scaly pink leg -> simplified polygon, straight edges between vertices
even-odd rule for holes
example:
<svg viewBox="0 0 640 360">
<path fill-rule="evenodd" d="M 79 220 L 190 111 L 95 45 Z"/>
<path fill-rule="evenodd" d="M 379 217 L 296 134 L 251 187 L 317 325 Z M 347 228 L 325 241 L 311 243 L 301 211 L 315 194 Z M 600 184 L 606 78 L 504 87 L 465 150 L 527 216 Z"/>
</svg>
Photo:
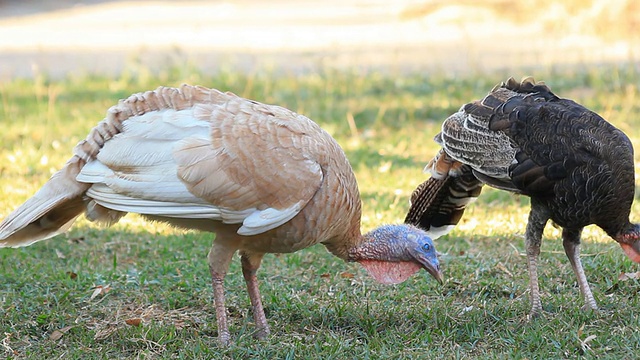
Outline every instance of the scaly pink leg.
<svg viewBox="0 0 640 360">
<path fill-rule="evenodd" d="M 589 285 L 581 263 L 579 247 L 581 230 L 571 230 L 563 229 L 563 245 L 567 256 L 570 262 L 574 272 L 577 277 L 578 282 L 581 293 L 585 301 L 585 305 L 581 308 L 584 310 L 598 310 L 597 305 Z"/>
<path fill-rule="evenodd" d="M 215 242 L 214 243 L 208 255 L 210 272 L 211 272 L 217 323 L 218 329 L 218 338 L 221 345 L 226 346 L 230 343 L 230 333 L 228 329 L 227 317 L 225 303 L 224 282 L 224 278 L 226 274 L 235 249 L 231 249 Z"/>
<path fill-rule="evenodd" d="M 269 328 L 263 307 L 256 275 L 257 270 L 259 267 L 264 254 L 246 253 L 242 252 L 241 255 L 241 261 L 243 274 L 252 306 L 252 310 L 255 324 L 257 329 L 255 335 L 259 339 L 265 339 L 269 333 Z"/>
<path fill-rule="evenodd" d="M 218 330 L 218 337 L 220 344 L 225 346 L 230 343 L 230 334 L 228 327 L 225 303 L 224 285 L 223 285 L 225 274 L 220 274 L 211 270 L 215 306 Z"/>
</svg>

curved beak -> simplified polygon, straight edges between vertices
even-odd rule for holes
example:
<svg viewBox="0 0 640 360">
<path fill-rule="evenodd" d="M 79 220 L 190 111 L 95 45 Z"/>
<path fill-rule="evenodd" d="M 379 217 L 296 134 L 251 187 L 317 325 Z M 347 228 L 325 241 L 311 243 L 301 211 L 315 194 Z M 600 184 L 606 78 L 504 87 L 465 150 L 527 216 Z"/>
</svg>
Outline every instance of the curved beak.
<svg viewBox="0 0 640 360">
<path fill-rule="evenodd" d="M 437 258 L 432 259 L 426 258 L 422 256 L 418 256 L 416 259 L 424 269 L 438 281 L 442 285 L 444 282 L 444 277 L 442 271 L 440 270 L 439 263 Z"/>
<path fill-rule="evenodd" d="M 426 268 L 425 266 L 425 268 L 439 283 L 441 286 L 444 282 L 444 279 L 443 274 L 438 265 L 434 266 L 436 267 Z"/>
</svg>

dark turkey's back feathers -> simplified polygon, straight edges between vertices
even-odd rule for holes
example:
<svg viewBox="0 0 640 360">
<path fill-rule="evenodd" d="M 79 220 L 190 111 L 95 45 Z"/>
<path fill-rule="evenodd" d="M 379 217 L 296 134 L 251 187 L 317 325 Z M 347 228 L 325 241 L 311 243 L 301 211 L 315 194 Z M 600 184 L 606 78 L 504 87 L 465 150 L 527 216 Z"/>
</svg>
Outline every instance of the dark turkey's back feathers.
<svg viewBox="0 0 640 360">
<path fill-rule="evenodd" d="M 633 151 L 631 143 L 627 137 L 597 114 L 571 100 L 559 98 L 543 83 L 536 83 L 531 77 L 518 82 L 511 78 L 498 86 L 482 99 L 462 106 L 459 112 L 446 119 L 438 138 L 445 152 L 453 159 L 470 166 L 478 179 L 489 185 L 541 199 L 551 210 L 553 220 L 562 226 L 581 227 L 594 222 L 608 231 L 615 231 L 628 223 L 629 208 L 633 199 L 634 183 Z"/>
<path fill-rule="evenodd" d="M 449 230 L 458 222 L 471 197 L 479 195 L 482 184 L 530 196 L 531 208 L 525 234 L 525 243 L 532 304 L 530 316 L 536 316 L 543 312 L 538 280 L 537 263 L 544 228 L 550 219 L 562 228 L 563 246 L 575 274 L 587 309 L 597 309 L 597 305 L 586 278 L 579 256 L 580 233 L 585 225 L 596 224 L 618 242 L 631 260 L 640 263 L 640 225 L 630 223 L 629 216 L 635 189 L 633 149 L 630 141 L 624 134 L 593 112 L 570 100 L 558 98 L 544 83 L 536 83 L 531 77 L 518 82 L 512 78 L 496 87 L 481 100 L 467 104 L 444 121 L 441 132 L 437 137 L 442 148 L 426 168 L 432 172 L 432 178 L 415 190 L 406 222 L 429 230 L 435 223 L 449 223 L 445 228 Z M 468 192 L 459 201 L 455 187 L 463 176 L 467 177 L 464 183 L 475 184 L 474 193 Z"/>
</svg>

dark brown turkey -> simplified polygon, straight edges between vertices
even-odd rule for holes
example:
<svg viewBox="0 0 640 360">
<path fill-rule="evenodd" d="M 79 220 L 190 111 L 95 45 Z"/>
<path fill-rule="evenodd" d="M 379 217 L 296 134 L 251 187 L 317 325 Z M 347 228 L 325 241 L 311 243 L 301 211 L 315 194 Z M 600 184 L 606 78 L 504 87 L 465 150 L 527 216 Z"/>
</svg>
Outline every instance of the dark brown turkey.
<svg viewBox="0 0 640 360">
<path fill-rule="evenodd" d="M 484 184 L 528 196 L 531 200 L 531 208 L 525 234 L 532 306 L 530 316 L 538 316 L 542 310 L 538 284 L 537 265 L 543 228 L 550 219 L 562 228 L 563 246 L 576 275 L 581 292 L 586 302 L 584 309 L 598 309 L 588 283 L 579 258 L 579 246 L 582 229 L 589 224 L 596 224 L 621 245 L 628 257 L 636 262 L 640 262 L 640 226 L 628 222 L 635 189 L 633 147 L 628 137 L 597 114 L 570 100 L 557 97 L 544 83 L 528 78 L 519 83 L 511 77 L 507 82 L 495 87 L 484 99 L 467 104 L 444 121 L 441 132 L 434 139 L 443 147 L 424 169 L 433 175 L 413 192 L 411 199 L 411 206 L 405 221 L 429 231 L 434 238 L 451 230 L 459 221 L 468 203 L 478 197 Z"/>
</svg>

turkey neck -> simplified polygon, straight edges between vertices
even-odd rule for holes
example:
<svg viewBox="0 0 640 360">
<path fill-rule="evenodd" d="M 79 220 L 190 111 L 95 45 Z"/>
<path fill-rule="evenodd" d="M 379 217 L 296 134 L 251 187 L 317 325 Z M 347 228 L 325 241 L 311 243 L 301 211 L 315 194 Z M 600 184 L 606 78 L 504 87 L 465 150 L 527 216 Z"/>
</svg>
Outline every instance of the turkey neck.
<svg viewBox="0 0 640 360">
<path fill-rule="evenodd" d="M 390 254 L 395 253 L 392 248 L 398 245 L 398 241 L 392 238 L 379 233 L 370 232 L 359 236 L 359 243 L 352 246 L 348 251 L 346 260 L 351 262 L 355 261 L 357 262 L 369 260 L 388 261 L 395 261 Z"/>
<path fill-rule="evenodd" d="M 604 200 L 602 204 L 598 204 L 603 214 L 611 214 L 601 216 L 605 219 L 596 219 L 596 224 L 605 230 L 609 236 L 619 241 L 622 238 L 632 234 L 638 235 L 638 227 L 634 224 L 630 223 L 629 218 L 635 194 L 635 174 L 633 150 L 632 144 L 626 135 L 606 122 L 606 129 L 610 131 L 613 136 L 613 139 L 606 139 L 612 148 L 609 153 L 604 154 L 604 161 L 610 169 L 609 184 L 604 184 L 606 190 L 611 194 L 607 196 L 603 196 Z"/>
<path fill-rule="evenodd" d="M 614 239 L 619 243 L 623 243 L 630 244 L 636 242 L 640 236 L 640 225 L 632 223 L 627 221 L 626 225 L 620 230 L 614 233 L 607 233 Z"/>
</svg>

